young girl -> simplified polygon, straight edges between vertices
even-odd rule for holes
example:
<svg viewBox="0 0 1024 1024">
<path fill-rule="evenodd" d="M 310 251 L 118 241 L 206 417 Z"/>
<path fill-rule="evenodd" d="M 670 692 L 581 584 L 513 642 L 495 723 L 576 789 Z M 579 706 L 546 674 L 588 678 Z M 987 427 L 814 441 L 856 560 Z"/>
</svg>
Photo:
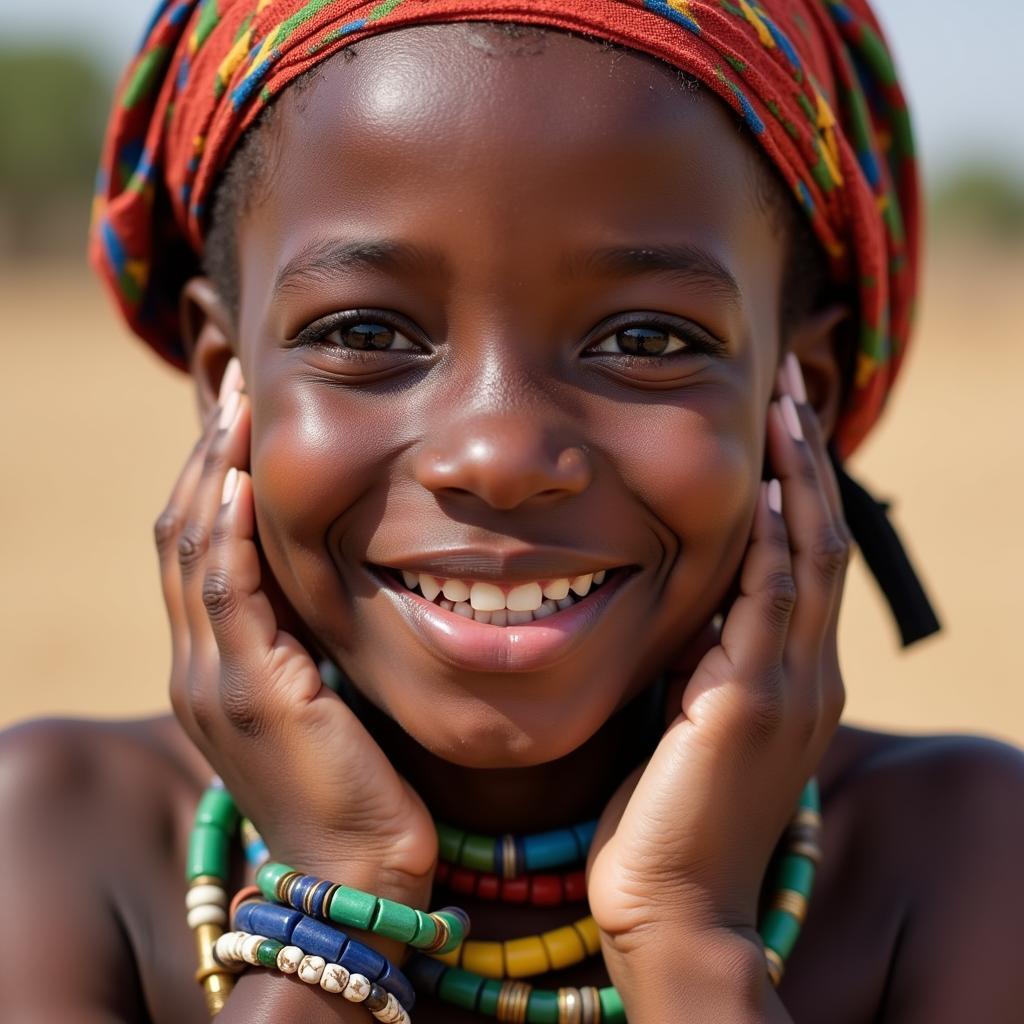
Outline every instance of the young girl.
<svg viewBox="0 0 1024 1024">
<path fill-rule="evenodd" d="M 591 0 L 574 4 L 440 0 L 165 0 L 118 97 L 101 174 L 92 253 L 135 331 L 193 374 L 205 425 L 155 529 L 173 641 L 172 717 L 133 723 L 41 723 L 3 738 L 2 1020 L 70 1024 L 225 1021 L 623 1021 L 1007 1024 L 1024 1019 L 1022 761 L 1015 751 L 976 739 L 892 737 L 838 726 L 844 698 L 835 635 L 851 523 L 869 552 L 891 539 L 839 465 L 875 422 L 906 347 L 919 228 L 908 120 L 877 25 L 861 0 Z M 909 638 L 929 630 L 927 609 L 890 565 L 886 585 Z"/>
</svg>

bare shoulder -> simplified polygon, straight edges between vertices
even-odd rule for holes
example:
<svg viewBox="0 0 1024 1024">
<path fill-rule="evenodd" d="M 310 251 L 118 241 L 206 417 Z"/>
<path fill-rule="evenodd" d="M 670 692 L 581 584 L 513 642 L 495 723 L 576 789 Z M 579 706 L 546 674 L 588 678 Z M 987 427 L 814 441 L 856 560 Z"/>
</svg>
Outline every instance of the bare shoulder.
<svg viewBox="0 0 1024 1024">
<path fill-rule="evenodd" d="M 141 994 L 132 984 L 111 986 L 111 977 L 126 977 L 124 966 L 135 958 L 136 933 L 145 933 L 148 899 L 158 900 L 166 884 L 166 865 L 179 857 L 186 827 L 182 814 L 196 788 L 195 766 L 169 718 L 128 722 L 48 720 L 23 723 L 0 734 L 0 877 L 0 901 L 9 920 L 21 922 L 16 934 L 9 929 L 0 936 L 0 1019 L 85 1021 L 140 1019 Z M 32 958 L 45 948 L 50 971 L 62 977 L 60 986 L 40 986 Z"/>
<path fill-rule="evenodd" d="M 874 872 L 878 885 L 900 916 L 879 1020 L 908 1024 L 983 1020 L 990 1024 L 1019 1021 L 1024 999 L 1024 972 L 1019 971 L 1019 951 L 1024 940 L 1024 774 L 1024 753 L 1012 745 L 981 737 L 960 735 L 902 736 L 844 728 L 831 755 L 825 798 L 835 807 L 838 827 L 833 839 L 837 848 L 854 852 L 843 857 L 848 871 Z"/>
</svg>

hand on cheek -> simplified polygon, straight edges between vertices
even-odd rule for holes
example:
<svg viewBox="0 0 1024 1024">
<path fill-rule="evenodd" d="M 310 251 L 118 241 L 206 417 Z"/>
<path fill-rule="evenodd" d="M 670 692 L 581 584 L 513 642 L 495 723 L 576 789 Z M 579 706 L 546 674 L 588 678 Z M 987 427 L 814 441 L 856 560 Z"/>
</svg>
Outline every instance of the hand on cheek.
<svg viewBox="0 0 1024 1024">
<path fill-rule="evenodd" d="M 756 948 L 758 898 L 771 854 L 838 724 L 845 696 L 836 654 L 836 625 L 849 545 L 837 489 L 814 411 L 807 404 L 795 359 L 791 358 L 779 376 L 780 397 L 768 408 L 767 455 L 776 477 L 761 486 L 750 540 L 739 575 L 738 594 L 725 615 L 721 630 L 686 681 L 674 719 L 645 769 L 625 784 L 602 818 L 590 865 L 589 890 L 592 911 L 604 934 L 606 958 L 615 982 L 628 988 L 633 970 L 651 969 L 644 957 L 662 958 L 666 938 L 743 936 Z"/>
<path fill-rule="evenodd" d="M 181 475 L 156 528 L 163 588 L 172 633 L 173 651 L 171 698 L 178 719 L 248 816 L 259 827 L 274 857 L 325 877 L 344 877 L 352 883 L 406 902 L 426 902 L 436 856 L 436 834 L 426 808 L 344 703 L 322 684 L 316 663 L 293 633 L 283 630 L 268 591 L 255 529 L 252 479 L 242 467 L 249 465 L 250 408 L 235 359 L 227 370 L 220 400 Z M 332 785 L 320 784 L 329 765 Z"/>
</svg>

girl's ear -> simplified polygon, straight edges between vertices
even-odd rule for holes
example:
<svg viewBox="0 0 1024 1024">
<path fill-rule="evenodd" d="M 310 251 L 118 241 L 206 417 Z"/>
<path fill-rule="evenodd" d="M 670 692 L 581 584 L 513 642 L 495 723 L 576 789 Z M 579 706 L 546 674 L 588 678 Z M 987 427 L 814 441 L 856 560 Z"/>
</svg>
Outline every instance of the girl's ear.
<svg viewBox="0 0 1024 1024">
<path fill-rule="evenodd" d="M 810 312 L 788 333 L 788 350 L 796 356 L 801 366 L 810 405 L 815 409 L 825 437 L 831 438 L 837 420 L 844 394 L 844 370 L 842 355 L 847 346 L 842 343 L 841 332 L 848 324 L 850 310 L 844 303 L 833 303 Z"/>
<path fill-rule="evenodd" d="M 180 317 L 182 336 L 191 375 L 195 384 L 199 411 L 203 421 L 216 404 L 221 380 L 228 362 L 238 352 L 233 321 L 217 289 L 209 278 L 196 277 L 189 280 L 182 290 L 180 304 Z"/>
</svg>

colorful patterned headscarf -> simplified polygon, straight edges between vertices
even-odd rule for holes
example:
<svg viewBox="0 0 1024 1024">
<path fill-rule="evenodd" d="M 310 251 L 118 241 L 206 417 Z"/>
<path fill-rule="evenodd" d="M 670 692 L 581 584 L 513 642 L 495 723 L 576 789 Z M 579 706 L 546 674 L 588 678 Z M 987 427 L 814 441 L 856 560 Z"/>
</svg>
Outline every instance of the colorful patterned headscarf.
<svg viewBox="0 0 1024 1024">
<path fill-rule="evenodd" d="M 859 338 L 855 377 L 837 429 L 836 446 L 842 456 L 853 450 L 877 419 L 907 346 L 916 280 L 919 195 L 907 109 L 878 25 L 865 0 L 430 0 L 162 0 L 119 90 L 104 151 L 95 204 L 90 253 L 132 329 L 174 364 L 184 362 L 176 310 L 180 287 L 197 270 L 215 183 L 247 126 L 296 77 L 362 37 L 412 24 L 475 20 L 517 22 L 575 31 L 645 52 L 693 75 L 737 112 L 777 169 L 810 220 L 836 279 L 853 283 L 859 296 Z"/>
</svg>

